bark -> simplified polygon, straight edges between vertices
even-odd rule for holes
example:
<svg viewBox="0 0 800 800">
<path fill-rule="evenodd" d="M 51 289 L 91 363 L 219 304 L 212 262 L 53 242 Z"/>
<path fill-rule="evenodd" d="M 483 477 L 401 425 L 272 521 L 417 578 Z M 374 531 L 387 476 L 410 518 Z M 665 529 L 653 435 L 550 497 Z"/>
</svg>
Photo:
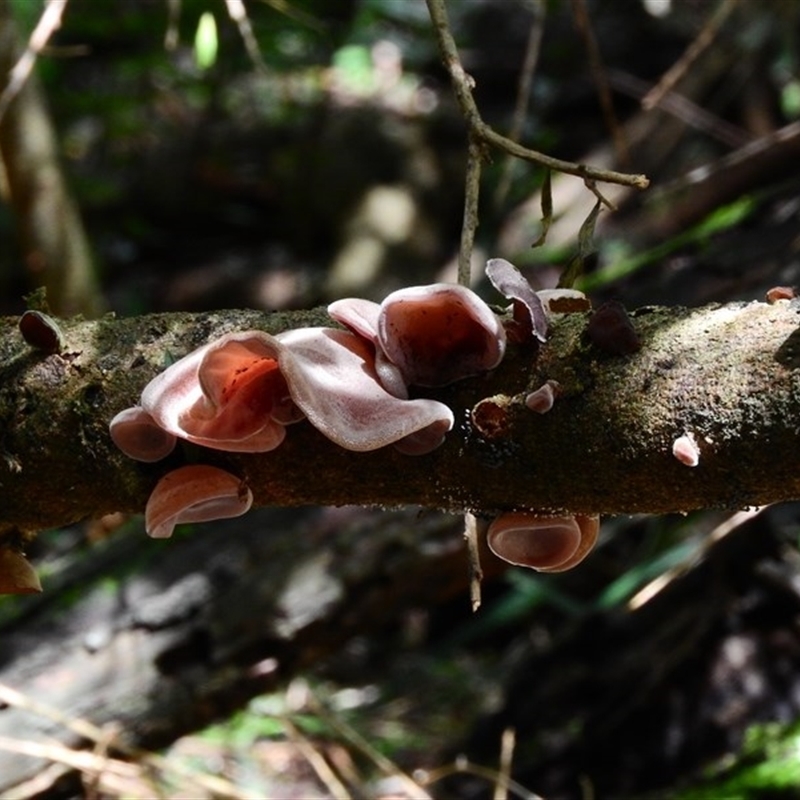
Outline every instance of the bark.
<svg viewBox="0 0 800 800">
<path fill-rule="evenodd" d="M 81 719 L 116 730 L 127 746 L 158 748 L 243 706 L 249 698 L 278 688 L 294 675 L 312 669 L 353 637 L 394 629 L 410 609 L 431 608 L 464 592 L 468 577 L 459 521 L 439 515 L 420 516 L 410 511 L 389 515 L 352 508 L 332 510 L 261 510 L 243 518 L 196 528 L 191 536 L 177 537 L 165 545 L 148 539 L 136 524 L 87 552 L 72 553 L 72 564 L 45 579 L 45 593 L 4 607 L 0 627 L 0 682 L 72 720 Z M 0 738 L 84 746 L 86 742 L 63 724 L 27 709 L 0 705 Z M 44 761 L 0 750 L 0 797 L 12 796 L 11 788 L 42 772 Z M 489 576 L 502 568 L 497 560 L 485 557 L 485 571 Z"/>
<path fill-rule="evenodd" d="M 442 447 L 425 457 L 403 456 L 390 447 L 367 454 L 339 449 L 304 421 L 290 428 L 285 442 L 274 452 L 241 456 L 184 445 L 165 461 L 152 465 L 136 463 L 118 452 L 108 436 L 107 423 L 118 410 L 135 403 L 143 386 L 169 362 L 222 333 L 258 327 L 273 333 L 290 327 L 329 323 L 324 310 L 268 315 L 253 311 L 151 315 L 138 318 L 64 321 L 65 351 L 51 356 L 32 351 L 18 335 L 15 318 L 0 319 L 0 519 L 5 530 L 50 528 L 111 511 L 141 511 L 158 476 L 186 461 L 208 461 L 240 474 L 254 492 L 256 505 L 295 506 L 309 504 L 414 505 L 487 514 L 510 508 L 607 514 L 679 512 L 700 508 L 760 505 L 800 497 L 800 304 L 783 302 L 773 305 L 755 303 L 697 308 L 642 308 L 631 315 L 643 347 L 633 356 L 611 356 L 586 341 L 587 314 L 567 314 L 552 325 L 548 342 L 539 348 L 513 345 L 496 371 L 429 393 L 454 408 L 457 424 Z M 563 392 L 551 412 L 541 416 L 524 407 L 524 395 L 548 379 L 559 381 Z M 469 419 L 470 411 L 484 398 L 494 398 L 500 409 L 500 429 L 484 436 Z M 674 439 L 691 432 L 700 447 L 700 464 L 694 468 L 684 466 L 671 454 Z"/>
</svg>

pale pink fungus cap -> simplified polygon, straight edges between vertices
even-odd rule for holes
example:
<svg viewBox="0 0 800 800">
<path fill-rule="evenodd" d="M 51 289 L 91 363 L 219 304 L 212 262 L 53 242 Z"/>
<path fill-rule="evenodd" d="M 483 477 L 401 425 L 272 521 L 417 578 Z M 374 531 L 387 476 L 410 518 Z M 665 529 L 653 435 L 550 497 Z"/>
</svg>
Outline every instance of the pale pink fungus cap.
<svg viewBox="0 0 800 800">
<path fill-rule="evenodd" d="M 574 567 L 585 557 L 595 544 L 599 529 L 599 517 L 578 515 L 574 516 L 546 517 L 526 512 L 511 512 L 500 516 L 490 524 L 487 534 L 487 542 L 492 552 L 500 558 L 510 563 L 535 569 L 544 572 L 559 572 Z"/>
<path fill-rule="evenodd" d="M 330 316 L 350 329 L 354 333 L 372 343 L 375 348 L 375 368 L 378 378 L 383 386 L 388 392 L 401 399 L 408 399 L 408 390 L 405 379 L 399 368 L 387 357 L 380 344 L 378 334 L 378 321 L 382 305 L 369 300 L 358 298 L 343 298 L 330 304 L 327 309 Z"/>
<path fill-rule="evenodd" d="M 358 335 L 374 343 L 378 342 L 378 320 L 381 308 L 380 304 L 366 299 L 358 298 L 344 298 L 328 304 L 327 311 L 332 318 L 341 323 Z"/>
<path fill-rule="evenodd" d="M 378 341 L 388 360 L 397 366 L 407 385 L 440 386 L 492 369 L 502 360 L 506 344 L 505 331 L 495 315 L 484 301 L 468 288 L 452 284 L 439 283 L 402 289 L 392 293 L 383 300 L 378 320 Z"/>
<path fill-rule="evenodd" d="M 145 523 L 147 534 L 154 538 L 167 538 L 171 536 L 175 526 L 182 523 L 201 522 L 240 516 L 248 511 L 253 501 L 252 493 L 239 478 L 224 470 L 208 465 L 195 464 L 182 467 L 168 473 L 161 478 L 148 499 L 145 512 Z"/>
<path fill-rule="evenodd" d="M 695 438 L 691 431 L 676 438 L 673 443 L 672 448 L 672 455 L 682 464 L 691 467 L 698 466 L 700 459 L 700 451 Z"/>
<path fill-rule="evenodd" d="M 121 411 L 110 421 L 109 428 L 111 438 L 119 449 L 130 458 L 145 462 L 154 462 L 166 457 L 173 451 L 176 443 L 176 437 L 160 427 L 149 413 L 139 406 L 134 406 Z"/>
<path fill-rule="evenodd" d="M 339 446 L 355 451 L 369 451 L 391 444 L 397 444 L 403 449 L 402 440 L 407 439 L 404 452 L 418 454 L 432 450 L 440 444 L 445 433 L 452 428 L 454 417 L 449 407 L 435 400 L 422 398 L 410 400 L 401 399 L 387 391 L 378 379 L 373 348 L 368 342 L 350 332 L 327 328 L 302 328 L 279 334 L 281 346 L 280 365 L 291 391 L 293 399 L 315 427 Z"/>
<path fill-rule="evenodd" d="M 560 386 L 558 382 L 553 380 L 547 380 L 542 386 L 525 396 L 525 403 L 527 408 L 540 414 L 544 414 L 551 410 L 560 391 Z"/>
<path fill-rule="evenodd" d="M 276 448 L 285 438 L 284 422 L 296 418 L 296 411 L 289 402 L 289 392 L 278 365 L 279 344 L 274 337 L 259 331 L 248 331 L 228 334 L 194 351 L 170 366 L 146 386 L 141 397 L 141 405 L 162 429 L 173 435 L 204 446 L 234 452 L 264 452 Z"/>
<path fill-rule="evenodd" d="M 519 322 L 519 307 L 524 308 L 529 326 L 530 334 L 541 342 L 546 341 L 547 325 L 547 320 L 542 300 L 515 266 L 505 259 L 495 258 L 488 261 L 485 270 L 487 276 L 495 289 L 508 299 L 514 301 L 514 318 Z"/>
</svg>

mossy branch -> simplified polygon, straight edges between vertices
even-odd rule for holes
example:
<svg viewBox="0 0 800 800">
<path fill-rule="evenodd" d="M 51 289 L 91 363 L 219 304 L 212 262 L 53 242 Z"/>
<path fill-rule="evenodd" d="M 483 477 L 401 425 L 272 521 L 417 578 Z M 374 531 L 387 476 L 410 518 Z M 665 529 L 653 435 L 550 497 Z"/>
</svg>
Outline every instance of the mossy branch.
<svg viewBox="0 0 800 800">
<path fill-rule="evenodd" d="M 286 440 L 276 451 L 254 455 L 229 454 L 184 444 L 164 462 L 142 465 L 123 456 L 109 439 L 107 423 L 117 411 L 136 402 L 143 386 L 172 360 L 226 331 L 256 328 L 274 332 L 293 327 L 330 324 L 324 310 L 268 315 L 253 311 L 152 315 L 136 318 L 62 322 L 67 347 L 61 354 L 45 355 L 31 349 L 19 335 L 16 318 L 0 318 L 0 530 L 30 530 L 61 525 L 116 510 L 139 512 L 160 475 L 189 460 L 218 464 L 242 476 L 254 492 L 256 505 L 294 506 L 308 504 L 410 505 L 485 513 L 514 508 L 608 514 L 681 512 L 704 507 L 738 508 L 800 498 L 800 305 L 751 303 L 690 309 L 644 308 L 632 315 L 643 349 L 632 356 L 607 356 L 585 340 L 586 315 L 570 313 L 553 324 L 548 342 L 540 347 L 511 347 L 500 367 L 489 374 L 429 393 L 453 407 L 458 422 L 443 447 L 424 457 L 403 456 L 390 447 L 369 453 L 350 453 L 329 442 L 305 421 L 290 427 Z M 548 379 L 558 381 L 563 392 L 551 412 L 541 416 L 524 407 L 524 394 Z M 502 419 L 494 436 L 482 435 L 469 420 L 471 409 L 484 398 L 494 398 Z M 702 454 L 697 468 L 685 467 L 672 456 L 671 443 L 685 432 L 693 433 Z"/>
</svg>

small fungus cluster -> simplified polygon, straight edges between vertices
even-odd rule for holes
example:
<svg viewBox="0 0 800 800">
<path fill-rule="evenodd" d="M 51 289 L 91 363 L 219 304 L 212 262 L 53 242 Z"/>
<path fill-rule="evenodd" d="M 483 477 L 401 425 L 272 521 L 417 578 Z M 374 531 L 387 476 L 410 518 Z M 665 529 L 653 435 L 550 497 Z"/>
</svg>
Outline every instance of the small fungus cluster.
<svg viewBox="0 0 800 800">
<path fill-rule="evenodd" d="M 258 330 L 228 333 L 188 354 L 149 381 L 136 406 L 122 410 L 110 422 L 110 436 L 128 457 L 150 463 L 169 456 L 179 439 L 227 452 L 268 452 L 280 446 L 292 424 L 304 418 L 338 446 L 359 453 L 391 445 L 406 455 L 423 455 L 439 446 L 455 422 L 450 407 L 431 398 L 410 398 L 409 387 L 439 387 L 491 370 L 500 363 L 506 350 L 507 330 L 478 294 L 462 286 L 440 283 L 397 290 L 379 303 L 353 298 L 336 301 L 327 308 L 331 317 L 346 328 L 309 327 L 272 335 Z M 194 463 L 169 472 L 155 486 L 145 510 L 146 530 L 153 537 L 169 537 L 177 524 L 238 516 L 250 509 L 253 494 L 240 478 L 218 467 Z M 597 537 L 598 517 L 541 517 L 521 511 L 500 516 L 489 529 L 489 546 L 501 559 L 546 571 L 558 571 L 575 565 L 586 555 Z M 549 311 L 514 266 L 500 258 L 487 264 L 489 281 L 513 303 L 508 335 L 516 341 L 545 341 Z M 558 385 L 550 381 L 542 388 L 543 402 L 528 396 L 528 406 L 539 412 L 556 397 Z M 576 293 L 567 297 L 584 309 Z"/>
</svg>

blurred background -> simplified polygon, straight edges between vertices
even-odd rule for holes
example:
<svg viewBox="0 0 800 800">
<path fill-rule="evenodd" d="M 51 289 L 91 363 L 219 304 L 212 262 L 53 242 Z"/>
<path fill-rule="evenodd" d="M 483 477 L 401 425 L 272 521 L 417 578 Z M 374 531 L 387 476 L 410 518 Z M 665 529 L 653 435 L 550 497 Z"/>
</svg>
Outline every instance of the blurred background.
<svg viewBox="0 0 800 800">
<path fill-rule="evenodd" d="M 482 608 L 471 613 L 461 520 L 418 510 L 265 509 L 226 523 L 187 526 L 168 543 L 146 540 L 140 519 L 106 519 L 41 534 L 31 549 L 46 588 L 43 595 L 0 600 L 0 793 L 1 797 L 548 798 L 790 798 L 800 794 L 800 506 L 788 504 L 764 509 L 715 510 L 679 517 L 604 519 L 598 550 L 576 570 L 559 576 L 527 573 L 486 556 Z M 464 194 L 466 131 L 439 59 L 424 0 L 68 0 L 0 0 L 0 312 L 20 314 L 27 294 L 43 285 L 55 313 L 91 316 L 225 308 L 302 309 L 354 295 L 378 299 L 400 286 L 454 279 Z M 484 118 L 492 127 L 552 156 L 649 175 L 647 192 L 600 186 L 619 210 L 601 213 L 582 286 L 596 302 L 614 297 L 630 306 L 762 300 L 769 287 L 800 284 L 800 3 L 782 0 L 448 0 L 452 28 Z M 541 231 L 543 170 L 494 152 L 484 168 L 474 274 L 479 292 L 484 259 L 503 256 L 518 265 L 536 288 L 551 288 L 572 256 L 595 199 L 579 179 L 553 174 L 554 220 L 543 246 L 532 248 Z M 40 45 L 33 76 L 21 87 L 8 78 L 43 17 L 59 5 L 60 21 Z"/>
</svg>

